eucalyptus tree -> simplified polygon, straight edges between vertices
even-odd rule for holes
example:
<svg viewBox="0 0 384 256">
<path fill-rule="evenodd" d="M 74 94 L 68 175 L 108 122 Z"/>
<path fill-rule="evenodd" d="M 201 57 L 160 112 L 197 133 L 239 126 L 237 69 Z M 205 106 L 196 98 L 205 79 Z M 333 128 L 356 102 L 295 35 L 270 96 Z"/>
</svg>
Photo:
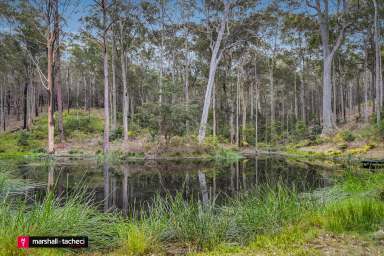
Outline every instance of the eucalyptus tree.
<svg viewBox="0 0 384 256">
<path fill-rule="evenodd" d="M 128 1 L 127 2 L 120 0 L 114 2 L 114 6 L 112 10 L 112 16 L 116 23 L 114 27 L 116 31 L 120 55 L 120 63 L 122 78 L 121 76 L 123 87 L 123 95 L 122 99 L 123 105 L 123 132 L 124 142 L 128 142 L 128 127 L 129 105 L 129 101 L 130 93 L 128 81 L 128 74 L 129 66 L 128 68 L 129 56 L 140 49 L 140 45 L 143 41 L 145 32 L 144 19 L 146 8 L 144 8 L 139 4 Z"/>
<path fill-rule="evenodd" d="M 218 20 L 217 31 L 217 35 L 216 39 L 211 39 L 210 47 L 211 51 L 211 57 L 209 69 L 209 73 L 207 87 L 204 99 L 204 104 L 200 124 L 198 137 L 199 143 L 203 142 L 205 138 L 207 122 L 208 118 L 208 113 L 211 102 L 211 96 L 217 67 L 221 58 L 222 58 L 223 50 L 222 41 L 224 36 L 228 33 L 225 29 L 227 25 L 229 19 L 231 3 L 229 1 L 223 0 L 221 8 L 224 7 L 223 10 L 217 10 L 218 14 Z M 207 22 L 210 26 L 209 16 Z M 212 34 L 215 31 L 211 31 Z M 209 6 L 206 7 L 209 8 Z"/>
<path fill-rule="evenodd" d="M 375 56 L 375 80 L 376 96 L 375 100 L 376 112 L 376 121 L 378 126 L 380 126 L 381 122 L 381 108 L 383 104 L 383 87 L 381 63 L 381 49 L 379 36 L 378 11 L 379 8 L 378 3 L 376 0 L 372 0 L 374 7 L 374 34 Z"/>
<path fill-rule="evenodd" d="M 59 12 L 59 0 L 55 0 L 54 28 L 54 32 L 56 37 L 55 45 L 55 49 L 54 58 L 55 56 L 54 65 L 54 81 L 56 89 L 56 98 L 58 114 L 58 128 L 60 135 L 59 137 L 62 144 L 64 141 L 64 135 L 63 112 L 63 105 L 62 92 L 61 69 L 61 47 L 60 43 L 61 29 L 61 16 Z"/>
<path fill-rule="evenodd" d="M 251 34 L 245 29 L 249 22 L 248 18 L 252 15 L 257 1 L 235 1 L 225 0 L 219 1 L 215 0 L 213 1 L 207 1 L 203 7 L 205 15 L 205 27 L 206 35 L 209 41 L 210 56 L 208 80 L 204 98 L 204 102 L 202 112 L 199 128 L 198 137 L 199 143 L 203 142 L 205 138 L 209 111 L 212 97 L 212 92 L 217 68 L 224 53 L 228 49 L 237 47 L 240 43 L 244 43 Z"/>
<path fill-rule="evenodd" d="M 326 134 L 332 133 L 335 127 L 332 117 L 332 85 L 331 74 L 332 62 L 336 52 L 342 44 L 348 24 L 345 16 L 348 11 L 348 1 L 346 0 L 341 1 L 341 10 L 339 10 L 339 6 L 331 6 L 331 10 L 329 0 L 319 0 L 311 1 L 307 0 L 307 6 L 315 10 L 319 25 L 321 39 L 322 43 L 323 59 L 323 86 L 322 115 L 323 129 L 321 133 Z M 341 20 L 341 24 L 338 24 L 340 28 L 333 45 L 331 45 L 330 38 L 330 27 L 332 15 L 336 15 L 336 21 Z"/>
<path fill-rule="evenodd" d="M 53 94 L 54 64 L 55 62 L 54 57 L 55 45 L 57 38 L 57 30 L 55 30 L 55 20 L 58 13 L 57 9 L 59 4 L 57 0 L 48 0 L 46 1 L 41 0 L 31 3 L 28 1 L 21 1 L 16 9 L 15 18 L 19 23 L 18 30 L 20 31 L 20 35 L 25 38 L 26 34 L 30 35 L 31 28 L 35 28 L 35 32 L 45 38 L 45 43 L 40 38 L 37 42 L 47 48 L 46 55 L 47 62 L 46 75 L 39 64 L 38 61 L 31 51 L 27 44 L 24 48 L 27 56 L 29 57 L 40 77 L 41 83 L 46 90 L 48 95 L 47 99 L 48 111 L 48 153 L 51 154 L 55 152 L 54 141 L 54 114 L 53 105 L 54 101 Z M 32 17 L 26 14 L 26 10 L 32 11 L 37 15 Z M 29 37 L 25 40 L 30 43 Z"/>
<path fill-rule="evenodd" d="M 109 32 L 114 22 L 111 18 L 110 12 L 113 4 L 110 4 L 108 0 L 94 0 L 95 8 L 90 16 L 85 17 L 86 25 L 86 30 L 82 31 L 83 35 L 88 38 L 95 41 L 99 46 L 101 48 L 103 64 L 103 75 L 104 101 L 104 123 L 103 146 L 103 152 L 108 155 L 109 151 L 110 122 L 109 97 L 109 55 L 108 50 Z"/>
</svg>

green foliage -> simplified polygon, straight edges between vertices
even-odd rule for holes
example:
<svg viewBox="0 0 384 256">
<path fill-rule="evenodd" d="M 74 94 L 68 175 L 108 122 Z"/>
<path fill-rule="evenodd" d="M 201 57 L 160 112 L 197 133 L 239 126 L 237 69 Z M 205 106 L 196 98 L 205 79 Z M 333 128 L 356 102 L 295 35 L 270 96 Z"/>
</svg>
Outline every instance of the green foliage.
<svg viewBox="0 0 384 256">
<path fill-rule="evenodd" d="M 305 123 L 301 121 L 299 121 L 295 124 L 295 128 L 293 133 L 296 138 L 301 138 L 299 139 L 306 138 L 308 135 L 308 129 Z"/>
<path fill-rule="evenodd" d="M 158 251 L 160 246 L 158 245 L 156 240 L 151 236 L 150 231 L 146 230 L 144 225 L 141 225 L 140 222 L 133 222 L 131 223 L 122 223 L 117 226 L 117 230 L 119 243 L 120 248 L 117 250 L 119 254 L 128 255 L 147 255 L 150 253 Z"/>
<path fill-rule="evenodd" d="M 244 157 L 238 152 L 231 149 L 229 149 L 221 147 L 215 150 L 212 157 L 215 161 L 236 161 Z"/>
<path fill-rule="evenodd" d="M 19 139 L 18 137 L 17 144 L 18 146 L 22 146 L 24 147 L 29 146 L 30 133 L 29 135 L 29 133 L 25 131 L 21 131 L 19 134 Z"/>
<path fill-rule="evenodd" d="M 348 169 L 345 173 L 340 184 L 343 190 L 349 193 L 357 194 L 361 193 L 372 192 L 382 188 L 384 181 L 384 172 L 379 172 L 372 174 L 368 172 L 361 172 L 352 168 L 353 169 Z"/>
<path fill-rule="evenodd" d="M 238 241 L 250 240 L 258 234 L 275 233 L 279 231 L 282 226 L 286 223 L 297 219 L 313 206 L 304 200 L 300 200 L 300 199 L 295 191 L 291 191 L 279 185 L 276 188 L 264 187 L 254 192 L 242 199 L 235 201 L 233 208 L 235 216 L 235 221 L 237 225 L 236 230 L 230 231 L 232 236 L 237 237 Z"/>
<path fill-rule="evenodd" d="M 0 155 L 4 157 L 10 157 L 30 155 L 38 155 L 44 152 L 44 141 L 39 140 L 35 138 L 32 132 L 22 131 L 17 132 L 0 134 Z"/>
<path fill-rule="evenodd" d="M 195 108 L 192 106 L 187 110 L 184 104 L 163 104 L 147 103 L 139 108 L 138 113 L 136 113 L 135 117 L 142 128 L 143 127 L 148 128 L 150 133 L 153 138 L 158 135 L 163 135 L 168 142 L 172 136 L 181 136 L 185 134 L 186 130 L 186 122 L 193 123 L 193 113 Z"/>
<path fill-rule="evenodd" d="M 285 228 L 280 232 L 276 234 L 270 234 L 257 236 L 255 241 L 251 242 L 249 246 L 250 249 L 260 251 L 266 252 L 267 255 L 317 255 L 316 250 L 312 248 L 308 248 L 304 245 L 308 242 L 315 238 L 318 233 L 316 229 L 309 227 L 301 227 L 299 224 L 294 226 L 289 226 Z M 306 231 L 302 232 L 304 228 Z"/>
<path fill-rule="evenodd" d="M 216 245 L 225 239 L 226 232 L 229 226 L 230 220 L 216 213 L 216 208 L 212 205 L 208 205 L 204 207 L 197 203 L 192 201 L 185 201 L 180 193 L 174 197 L 168 197 L 164 199 L 159 197 L 155 200 L 154 205 L 157 208 L 152 208 L 149 215 L 149 222 L 156 223 L 161 227 L 156 229 L 161 231 L 158 236 L 169 241 L 175 240 L 187 243 L 195 244 L 201 249 L 211 249 Z"/>
<path fill-rule="evenodd" d="M 99 212 L 88 203 L 83 201 L 83 196 L 72 196 L 66 200 L 65 206 L 58 199 L 54 199 L 53 195 L 49 195 L 42 203 L 37 203 L 30 207 L 21 202 L 14 203 L 10 203 L 3 201 L 0 208 L 0 235 L 2 238 L 0 242 L 0 254 L 3 255 L 27 255 L 27 252 L 21 251 L 14 245 L 18 235 L 27 234 L 33 236 L 37 236 L 41 235 L 45 236 L 66 235 L 82 235 L 89 236 L 90 241 L 93 250 L 113 247 L 116 242 L 116 231 L 113 229 L 114 217 L 108 214 L 104 214 Z M 48 252 L 43 249 L 38 249 L 34 255 L 43 255 Z M 56 253 L 59 253 L 58 249 L 54 249 Z M 32 249 L 30 253 L 35 253 Z"/>
<path fill-rule="evenodd" d="M 375 199 L 369 198 L 357 199 L 353 198 L 341 202 L 337 202 L 330 206 L 326 211 L 326 224 L 327 228 L 335 232 L 354 231 L 360 232 L 375 231 L 379 226 L 379 225 L 384 223 L 384 203 Z"/>
<path fill-rule="evenodd" d="M 154 231 L 153 235 L 160 241 L 178 241 L 190 244 L 195 244 L 199 249 L 209 250 L 215 247 L 219 244 L 236 242 L 242 244 L 252 241 L 256 235 L 278 232 L 285 224 L 296 220 L 310 209 L 310 205 L 300 199 L 297 193 L 279 186 L 275 188 L 269 187 L 259 188 L 247 194 L 231 200 L 222 206 L 217 206 L 210 201 L 206 204 L 202 204 L 192 201 L 185 201 L 180 193 L 174 197 L 169 196 L 165 198 L 157 197 L 153 203 L 148 213 L 143 215 L 141 222 L 145 224 L 147 228 Z"/>
<path fill-rule="evenodd" d="M 355 140 L 355 136 L 352 132 L 348 131 L 344 131 L 340 133 L 340 134 L 342 138 L 345 142 L 351 142 Z"/>
<path fill-rule="evenodd" d="M 86 135 L 99 134 L 103 133 L 103 123 L 102 119 L 97 117 L 93 115 L 89 115 L 85 112 L 79 111 L 75 112 L 71 112 L 71 114 L 65 114 L 63 118 L 64 124 L 64 132 L 66 137 L 70 137 L 74 135 L 76 133 L 82 133 Z M 58 132 L 57 130 L 56 133 Z"/>
<path fill-rule="evenodd" d="M 252 145 L 256 144 L 255 143 L 255 129 L 253 125 L 247 125 L 245 129 L 242 130 L 242 132 L 246 139 L 245 143 Z"/>
<path fill-rule="evenodd" d="M 216 149 L 219 145 L 220 141 L 219 142 L 219 137 L 215 136 L 207 136 L 204 140 L 204 144 L 210 148 L 212 149 Z"/>
<path fill-rule="evenodd" d="M 123 138 L 123 127 L 119 127 L 115 129 L 116 130 L 111 131 L 109 139 L 111 140 L 109 141 L 113 141 L 118 140 L 122 138 Z"/>
</svg>

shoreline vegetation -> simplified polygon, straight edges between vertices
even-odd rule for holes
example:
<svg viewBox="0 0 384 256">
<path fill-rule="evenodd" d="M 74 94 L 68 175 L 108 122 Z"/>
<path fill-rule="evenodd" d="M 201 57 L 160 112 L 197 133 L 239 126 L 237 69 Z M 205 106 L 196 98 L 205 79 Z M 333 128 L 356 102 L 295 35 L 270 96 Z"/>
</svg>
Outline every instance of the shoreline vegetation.
<svg viewBox="0 0 384 256">
<path fill-rule="evenodd" d="M 260 255 L 320 255 L 328 250 L 338 250 L 339 255 L 348 255 L 352 252 L 359 255 L 369 252 L 376 256 L 384 252 L 383 238 L 384 202 L 384 172 L 368 172 L 355 167 L 348 167 L 342 176 L 334 178 L 334 184 L 328 187 L 302 193 L 278 184 L 274 186 L 267 185 L 255 188 L 234 198 L 229 198 L 221 205 L 216 205 L 212 202 L 202 202 L 194 200 L 185 200 L 181 195 L 161 197 L 157 196 L 149 205 L 149 210 L 124 219 L 118 212 L 108 213 L 101 213 L 91 201 L 91 195 L 78 190 L 64 198 L 56 198 L 49 194 L 42 202 L 29 205 L 21 199 L 15 199 L 14 195 L 23 195 L 23 189 L 32 185 L 16 179 L 8 172 L 1 172 L 0 183 L 1 198 L 0 223 L 1 228 L 0 255 L 78 255 L 78 251 L 68 251 L 57 249 L 39 249 L 19 250 L 14 245 L 17 236 L 21 234 L 36 235 L 54 235 L 59 233 L 65 235 L 87 235 L 90 239 L 90 249 L 81 251 L 81 255 L 173 255 L 180 254 L 203 255 L 252 255 L 256 252 Z M 340 241 L 347 244 L 341 246 Z"/>
<path fill-rule="evenodd" d="M 376 140 L 381 134 L 381 130 L 374 125 L 367 125 L 349 130 L 343 129 L 331 136 L 316 136 L 309 139 L 292 139 L 271 144 L 258 143 L 256 151 L 254 146 L 246 144 L 238 147 L 230 143 L 225 139 L 220 137 L 208 136 L 203 143 L 198 143 L 197 135 L 175 136 L 171 137 L 166 140 L 162 137 L 152 136 L 148 130 L 138 127 L 134 124 L 135 129 L 130 130 L 129 143 L 124 143 L 120 128 L 113 132 L 110 138 L 111 142 L 110 157 L 115 160 L 167 160 L 190 159 L 212 160 L 237 159 L 244 157 L 253 157 L 257 155 L 278 155 L 291 157 L 312 158 L 328 160 L 338 160 L 359 161 L 367 159 L 380 160 L 384 157 L 384 146 Z M 55 157 L 88 158 L 103 156 L 102 148 L 103 118 L 99 110 L 94 109 L 90 111 L 73 110 L 64 114 L 64 127 L 67 132 L 65 143 L 57 143 L 55 155 L 48 154 L 46 150 L 47 133 L 46 129 L 47 116 L 43 115 L 36 119 L 29 130 L 15 130 L 0 134 L 1 143 L 0 148 L 0 158 L 14 158 L 21 157 L 36 158 Z M 59 140 L 58 135 L 55 140 Z"/>
</svg>

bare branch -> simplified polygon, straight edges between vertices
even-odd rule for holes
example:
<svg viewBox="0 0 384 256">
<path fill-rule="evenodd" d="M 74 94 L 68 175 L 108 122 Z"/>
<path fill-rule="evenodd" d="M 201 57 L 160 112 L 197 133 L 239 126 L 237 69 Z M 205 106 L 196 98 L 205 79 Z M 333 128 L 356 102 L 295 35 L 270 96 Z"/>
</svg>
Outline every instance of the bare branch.
<svg viewBox="0 0 384 256">
<path fill-rule="evenodd" d="M 30 52 L 27 48 L 23 47 L 23 48 L 26 52 L 35 66 L 40 78 L 42 86 L 47 90 L 48 90 L 48 88 L 46 84 L 47 80 L 48 81 L 46 77 L 42 71 L 41 70 L 39 65 L 36 60 L 35 60 Z"/>
</svg>

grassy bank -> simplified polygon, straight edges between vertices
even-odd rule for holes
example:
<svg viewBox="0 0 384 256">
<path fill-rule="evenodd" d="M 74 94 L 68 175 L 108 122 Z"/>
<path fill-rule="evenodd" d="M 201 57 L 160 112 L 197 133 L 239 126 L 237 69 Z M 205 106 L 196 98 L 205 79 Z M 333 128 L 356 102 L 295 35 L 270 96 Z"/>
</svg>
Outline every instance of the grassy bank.
<svg viewBox="0 0 384 256">
<path fill-rule="evenodd" d="M 128 143 L 123 143 L 122 128 L 111 131 L 110 137 L 112 158 L 116 160 L 123 160 L 129 158 L 153 159 L 166 158 L 170 159 L 181 158 L 200 158 L 218 160 L 228 160 L 239 159 L 241 156 L 237 149 L 233 145 L 229 145 L 224 139 L 216 137 L 207 137 L 204 144 L 199 144 L 196 136 L 192 134 L 183 136 L 174 136 L 166 141 L 163 136 L 156 136 L 150 133 L 147 129 L 143 129 L 134 124 L 131 124 Z M 55 136 L 56 156 L 96 157 L 102 155 L 103 134 L 103 116 L 101 110 L 94 109 L 89 112 L 87 111 L 74 109 L 69 112 L 65 112 L 63 116 L 65 139 L 65 143 L 60 143 L 59 138 L 59 132 L 56 125 Z M 47 144 L 47 115 L 42 115 L 33 122 L 32 127 L 28 130 L 17 130 L 12 132 L 0 133 L 0 157 L 4 158 L 21 157 L 43 157 L 47 156 L 46 150 Z"/>
<path fill-rule="evenodd" d="M 307 139 L 301 139 L 297 141 L 287 143 L 281 146 L 281 150 L 288 153 L 307 157 L 328 158 L 338 157 L 339 158 L 347 158 L 380 159 L 384 158 L 384 148 L 382 143 L 384 131 L 375 124 L 370 124 L 348 123 L 333 134 L 328 136 L 320 136 L 322 135 L 313 136 Z"/>
<path fill-rule="evenodd" d="M 27 255 L 27 251 L 21 251 L 14 247 L 17 235 L 86 235 L 90 237 L 90 248 L 82 253 L 85 255 L 103 252 L 110 255 L 132 255 L 184 253 L 216 255 L 231 254 L 252 255 L 255 251 L 261 255 L 316 255 L 322 253 L 322 249 L 315 244 L 322 243 L 328 237 L 343 237 L 357 243 L 368 243 L 369 248 L 379 251 L 383 249 L 375 235 L 384 225 L 384 172 L 371 173 L 363 170 L 350 168 L 343 176 L 337 179 L 332 187 L 302 194 L 278 185 L 274 187 L 260 187 L 238 197 L 229 199 L 222 205 L 215 205 L 209 202 L 205 204 L 195 200 L 185 201 L 181 196 L 161 198 L 157 197 L 146 212 L 124 219 L 116 213 L 108 214 L 99 213 L 85 194 L 73 195 L 66 199 L 66 203 L 49 195 L 44 201 L 31 206 L 4 195 L 19 187 L 20 182 L 4 175 L 0 184 L 3 197 L 0 213 L 1 255 Z M 28 251 L 28 255 L 42 255 L 75 254 L 75 252 L 53 249 L 37 249 Z"/>
</svg>

